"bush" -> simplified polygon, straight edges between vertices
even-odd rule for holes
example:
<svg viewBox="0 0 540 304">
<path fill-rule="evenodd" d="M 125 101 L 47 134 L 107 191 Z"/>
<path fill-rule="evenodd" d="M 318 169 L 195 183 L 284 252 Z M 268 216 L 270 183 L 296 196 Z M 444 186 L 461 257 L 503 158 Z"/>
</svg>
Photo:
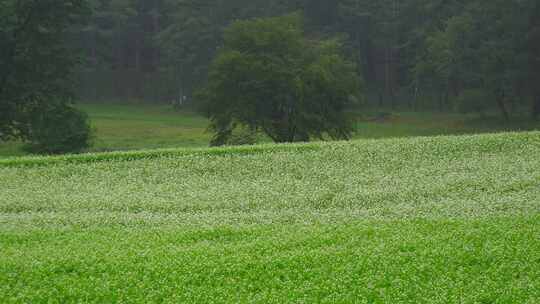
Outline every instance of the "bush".
<svg viewBox="0 0 540 304">
<path fill-rule="evenodd" d="M 236 128 L 232 133 L 230 137 L 226 141 L 225 145 L 231 146 L 252 145 L 256 144 L 259 140 L 257 132 L 255 131 L 250 130 L 246 128 Z"/>
<path fill-rule="evenodd" d="M 92 132 L 87 114 L 68 104 L 59 103 L 37 110 L 32 111 L 29 115 L 26 140 L 27 140 L 26 150 L 33 153 L 48 154 L 79 153 L 86 149 L 90 146 Z"/>
</svg>

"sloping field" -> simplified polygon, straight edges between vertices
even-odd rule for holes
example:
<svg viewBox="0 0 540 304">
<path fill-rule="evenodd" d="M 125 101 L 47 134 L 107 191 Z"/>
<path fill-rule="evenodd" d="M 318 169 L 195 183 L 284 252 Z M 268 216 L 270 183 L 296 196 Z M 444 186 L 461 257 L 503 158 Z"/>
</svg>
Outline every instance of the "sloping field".
<svg viewBox="0 0 540 304">
<path fill-rule="evenodd" d="M 51 158 L 11 159 L 0 162 L 0 303 L 122 302 L 127 303 L 526 303 L 540 303 L 540 132 L 474 136 L 373 140 L 351 142 L 200 150 L 169 150 Z"/>
</svg>

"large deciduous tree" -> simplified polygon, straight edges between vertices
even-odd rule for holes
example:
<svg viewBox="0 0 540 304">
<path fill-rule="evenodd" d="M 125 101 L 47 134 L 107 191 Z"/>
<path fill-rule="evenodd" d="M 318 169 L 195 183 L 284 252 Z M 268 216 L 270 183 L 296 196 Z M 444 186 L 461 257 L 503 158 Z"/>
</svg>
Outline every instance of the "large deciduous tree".
<svg viewBox="0 0 540 304">
<path fill-rule="evenodd" d="M 224 45 L 211 67 L 208 85 L 202 95 L 206 102 L 206 112 L 212 123 L 211 127 L 216 134 L 212 143 L 216 145 L 224 144 L 236 126 L 242 126 L 263 132 L 276 142 L 308 141 L 312 138 L 321 138 L 325 136 L 342 139 L 348 138 L 352 129 L 351 123 L 346 114 L 347 107 L 360 97 L 361 82 L 354 65 L 343 58 L 340 54 L 340 43 L 336 41 L 316 41 L 305 39 L 302 18 L 294 14 L 288 16 L 234 22 L 225 32 Z"/>
<path fill-rule="evenodd" d="M 71 104 L 70 74 L 78 59 L 70 42 L 71 30 L 87 16 L 88 10 L 84 0 L 2 0 L 0 4 L 0 140 L 18 138 L 40 142 L 42 138 L 35 135 L 43 132 L 43 126 L 63 128 L 62 121 L 57 121 L 60 125 L 52 126 L 46 123 L 47 118 L 42 113 L 51 113 L 51 108 L 78 116 L 81 123 L 77 127 L 78 137 L 88 131 L 85 116 L 72 108 L 65 110 Z M 34 124 L 37 116 L 41 117 L 39 127 Z"/>
</svg>

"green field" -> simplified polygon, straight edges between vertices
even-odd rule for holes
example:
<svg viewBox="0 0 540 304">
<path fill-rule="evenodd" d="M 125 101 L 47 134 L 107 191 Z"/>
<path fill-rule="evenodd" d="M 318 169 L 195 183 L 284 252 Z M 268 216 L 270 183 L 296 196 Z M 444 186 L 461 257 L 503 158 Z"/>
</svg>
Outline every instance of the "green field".
<svg viewBox="0 0 540 304">
<path fill-rule="evenodd" d="M 89 114 L 94 131 L 95 137 L 91 151 L 96 152 L 123 150 L 182 147 L 201 147 L 208 146 L 212 134 L 206 132 L 209 122 L 204 118 L 189 111 L 176 112 L 169 106 L 135 105 L 114 105 L 92 104 L 81 104 L 80 108 Z M 20 156 L 25 154 L 20 143 L 0 143 L 0 156 Z"/>
<path fill-rule="evenodd" d="M 540 131 L 473 136 L 424 137 L 294 145 L 265 145 L 252 147 L 193 150 L 173 150 L 0 160 L 0 303 L 66 303 L 83 302 L 106 303 L 540 303 Z"/>
<path fill-rule="evenodd" d="M 188 111 L 174 112 L 171 106 L 163 105 L 131 105 L 97 104 L 83 104 L 78 106 L 89 114 L 95 133 L 95 140 L 90 152 L 119 151 L 160 148 L 195 147 L 208 147 L 212 133 L 207 132 L 208 121 L 196 113 Z M 534 123 L 526 118 L 516 118 L 509 122 L 505 122 L 496 116 L 480 118 L 474 115 L 467 115 L 440 113 L 416 113 L 398 112 L 383 120 L 374 120 L 379 111 L 365 110 L 354 114 L 357 117 L 355 139 L 446 135 L 469 134 L 504 131 L 540 130 L 540 122 Z M 0 157 L 19 156 L 25 155 L 20 143 L 0 143 Z"/>
</svg>

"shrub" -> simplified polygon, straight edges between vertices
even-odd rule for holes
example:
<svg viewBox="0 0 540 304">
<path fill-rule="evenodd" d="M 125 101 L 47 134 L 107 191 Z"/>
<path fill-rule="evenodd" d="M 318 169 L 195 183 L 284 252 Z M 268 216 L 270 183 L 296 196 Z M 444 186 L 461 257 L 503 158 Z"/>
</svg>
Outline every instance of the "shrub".
<svg viewBox="0 0 540 304">
<path fill-rule="evenodd" d="M 253 131 L 246 128 L 238 128 L 233 131 L 231 135 L 227 140 L 225 145 L 234 146 L 249 145 L 253 145 L 257 143 L 259 139 L 258 137 L 259 137 L 256 131 Z"/>
<path fill-rule="evenodd" d="M 36 110 L 32 111 L 29 115 L 26 140 L 27 140 L 26 148 L 29 152 L 41 154 L 52 154 L 79 153 L 86 149 L 90 146 L 92 132 L 87 114 L 68 104 L 60 103 Z"/>
</svg>

